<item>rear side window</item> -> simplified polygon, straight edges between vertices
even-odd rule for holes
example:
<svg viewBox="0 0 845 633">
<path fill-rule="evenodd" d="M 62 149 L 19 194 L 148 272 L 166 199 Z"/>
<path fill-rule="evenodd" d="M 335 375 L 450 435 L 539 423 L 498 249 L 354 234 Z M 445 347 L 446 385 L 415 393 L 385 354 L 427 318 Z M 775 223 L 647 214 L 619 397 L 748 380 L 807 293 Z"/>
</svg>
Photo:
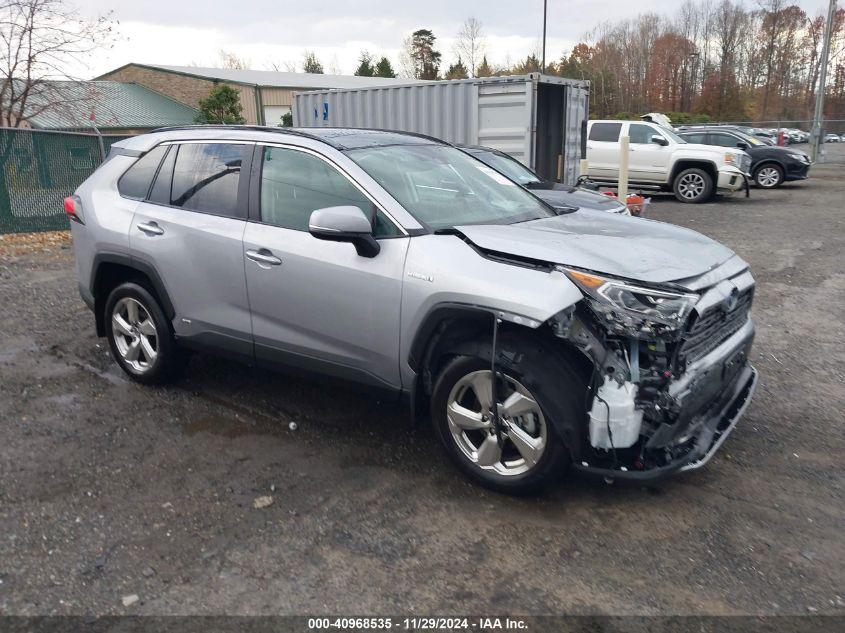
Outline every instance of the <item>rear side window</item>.
<svg viewBox="0 0 845 633">
<path fill-rule="evenodd" d="M 238 192 L 242 163 L 253 146 L 221 143 L 180 144 L 175 160 L 170 195 L 170 206 L 221 215 L 237 216 Z"/>
<path fill-rule="evenodd" d="M 706 133 L 686 133 L 681 136 L 685 140 L 689 143 L 696 144 L 708 144 L 706 136 Z"/>
<path fill-rule="evenodd" d="M 153 179 L 167 147 L 160 145 L 151 150 L 136 161 L 121 177 L 118 182 L 118 190 L 122 196 L 134 199 L 142 200 L 146 197 Z"/>
<path fill-rule="evenodd" d="M 595 123 L 590 127 L 589 140 L 607 142 L 616 142 L 618 141 L 622 125 L 621 123 Z"/>
</svg>

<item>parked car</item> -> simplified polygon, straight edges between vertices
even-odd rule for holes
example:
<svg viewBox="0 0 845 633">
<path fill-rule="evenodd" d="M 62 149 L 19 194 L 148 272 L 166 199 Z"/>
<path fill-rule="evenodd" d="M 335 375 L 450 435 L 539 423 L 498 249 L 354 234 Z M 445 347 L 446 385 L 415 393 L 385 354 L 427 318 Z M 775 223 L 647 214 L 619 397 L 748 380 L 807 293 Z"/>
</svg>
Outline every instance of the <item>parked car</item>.
<svg viewBox="0 0 845 633">
<path fill-rule="evenodd" d="M 132 380 L 145 384 L 165 382 L 184 368 L 184 349 L 208 350 L 266 368 L 292 368 L 349 380 L 409 403 L 412 416 L 429 416 L 450 459 L 472 480 L 503 492 L 526 492 L 550 480 L 569 465 L 595 476 L 644 481 L 704 466 L 734 428 L 754 392 L 757 374 L 748 359 L 755 330 L 750 314 L 755 284 L 747 264 L 728 248 L 696 232 L 673 225 L 586 209 L 563 214 L 461 150 L 432 138 L 397 132 L 326 128 L 294 129 L 239 126 L 169 128 L 114 143 L 108 160 L 64 202 L 71 223 L 79 289 L 117 363 Z"/>
<path fill-rule="evenodd" d="M 554 207 L 569 210 L 583 208 L 630 215 L 628 207 L 615 199 L 586 188 L 573 186 L 546 180 L 514 158 L 503 152 L 490 148 L 478 146 L 457 146 L 461 149 L 512 180 L 530 190 L 536 195 Z"/>
<path fill-rule="evenodd" d="M 808 155 L 798 149 L 776 146 L 769 146 L 733 128 L 723 127 L 708 127 L 695 130 L 690 128 L 679 135 L 690 143 L 699 143 L 717 146 L 742 149 L 750 155 L 752 160 L 750 171 L 754 182 L 762 188 L 772 188 L 780 186 L 783 182 L 807 179 L 811 161 Z"/>
<path fill-rule="evenodd" d="M 589 179 L 602 183 L 616 184 L 619 176 L 619 137 L 626 134 L 630 139 L 629 182 L 642 187 L 652 187 L 673 192 L 680 202 L 697 203 L 708 201 L 718 190 L 735 191 L 743 187 L 751 164 L 751 158 L 744 152 L 737 149 L 718 150 L 709 145 L 691 144 L 669 129 L 651 122 L 605 121 L 589 121 L 587 143 L 588 173 Z"/>
<path fill-rule="evenodd" d="M 831 133 L 827 133 L 825 136 L 824 141 L 826 143 L 836 143 L 840 142 L 840 138 L 839 135 Z"/>
</svg>

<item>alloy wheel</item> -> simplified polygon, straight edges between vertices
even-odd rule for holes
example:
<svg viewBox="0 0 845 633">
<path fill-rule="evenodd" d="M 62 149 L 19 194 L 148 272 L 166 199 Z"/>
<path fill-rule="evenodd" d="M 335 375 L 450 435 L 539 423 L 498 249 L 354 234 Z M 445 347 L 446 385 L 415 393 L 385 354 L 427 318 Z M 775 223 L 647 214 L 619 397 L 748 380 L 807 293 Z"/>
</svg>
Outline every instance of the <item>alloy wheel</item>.
<svg viewBox="0 0 845 633">
<path fill-rule="evenodd" d="M 141 374 L 145 373 L 154 365 L 158 352 L 158 337 L 155 324 L 148 310 L 136 299 L 129 297 L 124 297 L 116 303 L 111 315 L 112 335 L 118 352 L 126 364 L 135 372 Z"/>
<path fill-rule="evenodd" d="M 757 182 L 761 187 L 770 188 L 779 184 L 780 180 L 780 173 L 777 168 L 770 166 L 768 167 L 764 167 L 759 170 L 757 174 Z"/>
<path fill-rule="evenodd" d="M 479 468 L 506 476 L 520 475 L 532 469 L 540 460 L 547 446 L 548 433 L 546 420 L 536 400 L 526 387 L 512 377 L 500 375 L 497 387 L 500 402 L 497 407 L 502 427 L 502 439 L 501 444 L 491 421 L 493 400 L 492 373 L 488 369 L 467 374 L 454 384 L 447 401 L 447 419 L 452 438 L 465 458 Z"/>
<path fill-rule="evenodd" d="M 706 185 L 704 178 L 700 174 L 694 173 L 690 173 L 683 176 L 680 180 L 678 186 L 678 192 L 683 198 L 691 200 L 696 198 L 704 192 Z"/>
</svg>

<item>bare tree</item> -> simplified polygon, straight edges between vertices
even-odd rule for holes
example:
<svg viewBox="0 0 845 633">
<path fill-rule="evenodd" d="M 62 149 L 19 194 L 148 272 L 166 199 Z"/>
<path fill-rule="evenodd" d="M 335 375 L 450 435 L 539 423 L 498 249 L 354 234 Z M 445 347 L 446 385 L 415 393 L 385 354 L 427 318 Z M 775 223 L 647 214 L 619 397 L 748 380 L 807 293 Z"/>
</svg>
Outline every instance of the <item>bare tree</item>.
<svg viewBox="0 0 845 633">
<path fill-rule="evenodd" d="M 250 62 L 245 58 L 238 56 L 233 52 L 220 49 L 218 56 L 222 68 L 226 69 L 245 70 L 249 68 Z"/>
<path fill-rule="evenodd" d="M 69 71 L 69 67 L 86 67 L 92 53 L 112 46 L 116 38 L 115 21 L 110 14 L 91 20 L 81 18 L 75 8 L 69 7 L 61 0 L 0 0 L 0 126 L 23 127 L 29 119 L 49 110 L 70 109 L 74 103 L 88 99 L 77 87 L 69 89 L 69 82 L 55 81 L 73 79 Z"/>
<path fill-rule="evenodd" d="M 470 76 L 475 77 L 477 68 L 481 61 L 485 53 L 486 45 L 486 39 L 484 35 L 482 23 L 473 17 L 470 17 L 465 20 L 457 36 L 454 48 L 457 58 L 464 60 Z"/>
</svg>

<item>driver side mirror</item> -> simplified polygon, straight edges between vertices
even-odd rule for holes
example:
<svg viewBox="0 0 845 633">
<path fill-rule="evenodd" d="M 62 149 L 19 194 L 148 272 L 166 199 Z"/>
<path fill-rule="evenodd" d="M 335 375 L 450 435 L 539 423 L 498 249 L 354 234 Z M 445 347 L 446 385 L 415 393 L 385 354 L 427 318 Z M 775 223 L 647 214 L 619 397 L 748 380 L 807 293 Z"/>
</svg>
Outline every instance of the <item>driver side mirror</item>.
<svg viewBox="0 0 845 633">
<path fill-rule="evenodd" d="M 316 210 L 312 212 L 309 221 L 309 231 L 315 238 L 329 241 L 353 243 L 359 256 L 374 258 L 380 251 L 380 246 L 373 236 L 371 222 L 360 208 L 353 206 L 336 206 Z"/>
<path fill-rule="evenodd" d="M 748 150 L 750 146 L 749 145 L 749 144 L 743 141 L 739 141 L 736 145 L 737 148 L 743 150 Z"/>
<path fill-rule="evenodd" d="M 657 144 L 661 146 L 666 146 L 668 145 L 668 141 L 663 137 L 659 135 L 652 135 L 651 138 L 651 142 Z"/>
</svg>

